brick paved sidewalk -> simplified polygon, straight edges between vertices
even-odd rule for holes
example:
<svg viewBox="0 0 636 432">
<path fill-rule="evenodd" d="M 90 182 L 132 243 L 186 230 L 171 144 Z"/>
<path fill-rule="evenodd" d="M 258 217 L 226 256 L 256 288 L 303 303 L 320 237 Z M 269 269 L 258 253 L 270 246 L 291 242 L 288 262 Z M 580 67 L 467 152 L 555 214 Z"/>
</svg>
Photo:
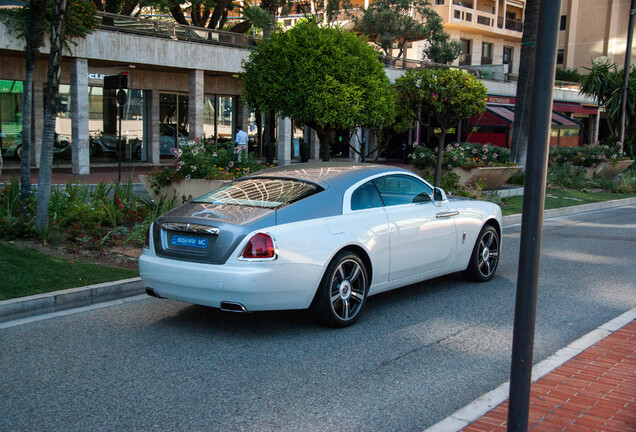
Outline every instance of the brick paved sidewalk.
<svg viewBox="0 0 636 432">
<path fill-rule="evenodd" d="M 636 320 L 631 322 L 565 363 L 536 382 L 531 386 L 530 407 L 528 429 L 534 431 L 620 431 L 631 432 L 636 431 Z M 467 432 L 506 431 L 508 402 L 504 402 L 462 430 Z"/>
</svg>

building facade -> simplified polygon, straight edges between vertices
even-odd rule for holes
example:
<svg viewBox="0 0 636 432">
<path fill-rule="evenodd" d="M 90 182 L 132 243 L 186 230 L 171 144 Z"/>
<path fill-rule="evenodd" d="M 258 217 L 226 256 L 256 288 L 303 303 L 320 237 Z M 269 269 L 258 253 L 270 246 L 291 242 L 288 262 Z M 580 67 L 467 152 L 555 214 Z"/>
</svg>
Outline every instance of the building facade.
<svg viewBox="0 0 636 432">
<path fill-rule="evenodd" d="M 563 0 L 561 13 L 558 46 L 557 65 L 564 69 L 579 69 L 591 66 L 592 60 L 601 56 L 608 57 L 614 64 L 623 65 L 625 59 L 628 24 L 630 9 L 630 0 Z M 632 41 L 631 62 L 636 61 L 636 41 Z"/>
</svg>

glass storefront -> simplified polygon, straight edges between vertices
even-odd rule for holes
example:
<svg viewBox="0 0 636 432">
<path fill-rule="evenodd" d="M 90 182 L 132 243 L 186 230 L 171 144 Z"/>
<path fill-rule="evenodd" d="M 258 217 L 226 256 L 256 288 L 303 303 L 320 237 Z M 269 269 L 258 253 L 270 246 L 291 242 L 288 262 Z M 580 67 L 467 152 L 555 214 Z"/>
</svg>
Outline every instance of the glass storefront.
<svg viewBox="0 0 636 432">
<path fill-rule="evenodd" d="M 119 121 L 117 113 L 116 90 L 105 90 L 99 82 L 89 82 L 88 91 L 88 133 L 91 163 L 117 163 L 117 143 L 119 132 Z M 146 120 L 149 116 L 146 91 L 129 89 L 125 90 L 127 94 L 127 102 L 124 106 L 121 122 L 121 160 L 125 162 L 148 161 L 147 148 L 144 135 L 147 129 Z M 22 139 L 22 101 L 23 85 L 22 81 L 0 80 L 0 148 L 6 162 L 12 160 L 19 161 Z M 172 158 L 171 149 L 189 141 L 189 94 L 162 92 L 159 96 L 159 110 L 160 154 L 161 158 Z M 204 97 L 204 137 L 219 141 L 229 141 L 233 139 L 236 124 L 236 96 L 216 95 Z M 70 85 L 61 83 L 56 113 L 56 138 L 54 154 L 54 164 L 70 164 L 72 156 L 72 122 Z M 254 114 L 250 111 L 249 128 L 250 140 L 256 135 L 256 120 Z"/>
<path fill-rule="evenodd" d="M 119 132 L 119 127 L 117 114 L 116 91 L 112 90 L 105 90 L 101 87 L 89 86 L 89 138 L 91 157 L 91 163 L 111 163 L 117 161 L 117 140 Z M 127 94 L 127 102 L 124 106 L 121 124 L 122 150 L 122 161 L 139 161 L 145 159 L 144 132 L 144 108 L 145 104 L 144 91 L 140 90 L 125 90 Z"/>
<path fill-rule="evenodd" d="M 22 136 L 22 103 L 23 83 L 20 81 L 6 80 L 0 80 L 0 150 L 6 162 L 6 161 L 19 158 L 21 150 Z"/>
<path fill-rule="evenodd" d="M 216 95 L 214 96 L 206 96 L 204 99 L 204 117 L 203 132 L 205 138 L 223 142 L 224 141 L 233 140 L 235 133 L 235 97 L 231 96 L 224 96 Z"/>
</svg>

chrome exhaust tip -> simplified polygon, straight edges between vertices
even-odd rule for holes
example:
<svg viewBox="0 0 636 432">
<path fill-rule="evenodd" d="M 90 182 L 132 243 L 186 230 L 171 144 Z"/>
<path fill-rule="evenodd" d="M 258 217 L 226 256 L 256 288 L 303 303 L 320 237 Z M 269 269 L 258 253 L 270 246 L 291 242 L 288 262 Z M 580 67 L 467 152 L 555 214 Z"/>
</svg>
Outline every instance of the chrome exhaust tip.
<svg viewBox="0 0 636 432">
<path fill-rule="evenodd" d="M 222 311 L 243 313 L 247 312 L 247 310 L 244 305 L 234 302 L 227 302 L 225 301 L 220 303 L 220 308 Z"/>
<path fill-rule="evenodd" d="M 146 290 L 145 290 L 147 295 L 157 298 L 161 298 L 161 297 L 157 292 L 155 289 L 151 288 L 146 288 Z"/>
</svg>

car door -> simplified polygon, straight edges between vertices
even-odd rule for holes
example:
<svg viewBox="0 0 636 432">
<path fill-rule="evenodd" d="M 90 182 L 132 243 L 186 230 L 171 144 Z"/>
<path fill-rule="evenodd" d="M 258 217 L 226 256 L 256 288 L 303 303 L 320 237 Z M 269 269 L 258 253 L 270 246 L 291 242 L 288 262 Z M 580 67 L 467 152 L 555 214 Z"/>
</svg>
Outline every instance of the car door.
<svg viewBox="0 0 636 432">
<path fill-rule="evenodd" d="M 454 259 L 456 248 L 456 231 L 453 215 L 443 204 L 433 201 L 433 189 L 427 184 L 415 177 L 405 174 L 394 174 L 373 179 L 383 200 L 389 223 L 390 249 L 390 271 L 389 280 L 396 280 L 434 272 L 441 274 L 443 269 L 449 266 Z"/>
</svg>

